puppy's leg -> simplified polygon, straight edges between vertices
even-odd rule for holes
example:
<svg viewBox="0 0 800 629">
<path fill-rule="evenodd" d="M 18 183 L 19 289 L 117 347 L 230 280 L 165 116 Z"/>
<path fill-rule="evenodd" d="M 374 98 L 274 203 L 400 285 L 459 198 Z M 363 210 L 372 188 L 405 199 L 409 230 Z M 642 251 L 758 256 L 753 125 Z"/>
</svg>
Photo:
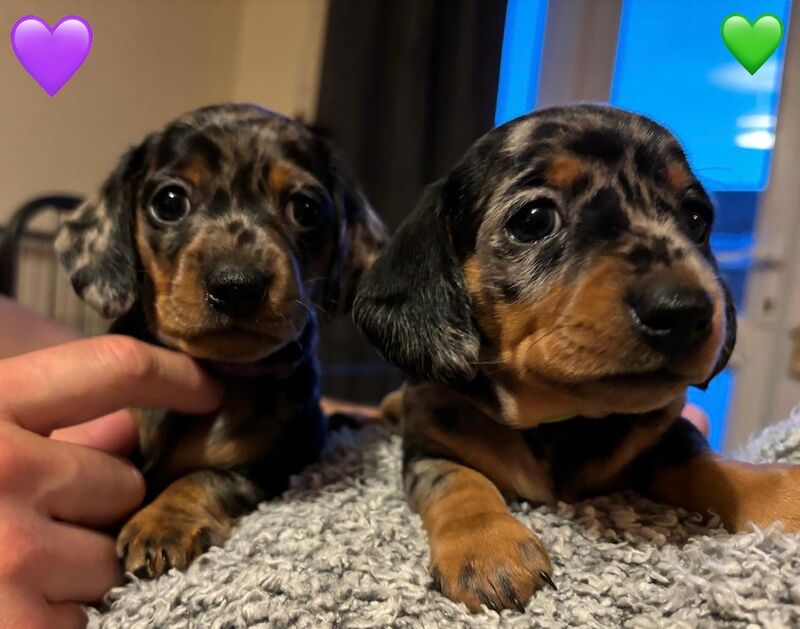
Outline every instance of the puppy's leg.
<svg viewBox="0 0 800 629">
<path fill-rule="evenodd" d="M 444 458 L 431 457 L 419 452 L 407 451 L 404 468 L 404 483 L 411 506 L 420 515 L 429 540 L 434 587 L 453 600 L 464 603 L 472 612 L 479 612 L 482 604 L 493 609 L 513 608 L 521 610 L 534 591 L 546 584 L 553 586 L 551 578 L 552 564 L 539 538 L 511 515 L 501 494 L 495 485 L 479 472 Z"/>
<path fill-rule="evenodd" d="M 381 417 L 391 424 L 399 426 L 401 424 L 403 413 L 403 401 L 404 393 L 402 389 L 398 389 L 386 395 L 382 400 L 380 404 L 380 409 Z"/>
<path fill-rule="evenodd" d="M 710 452 L 704 440 L 695 427 L 686 420 L 680 418 L 665 434 L 662 440 L 636 462 L 632 471 L 645 481 L 643 491 L 655 499 L 676 506 L 702 513 L 712 511 L 720 516 L 725 527 L 732 532 L 748 530 L 751 522 L 762 528 L 780 520 L 789 531 L 800 531 L 800 467 L 780 464 L 755 465 L 726 459 Z"/>
<path fill-rule="evenodd" d="M 222 545 L 229 535 L 232 524 L 239 515 L 252 509 L 261 498 L 261 491 L 250 481 L 237 473 L 218 470 L 205 470 L 191 473 L 171 483 L 156 499 L 134 515 L 123 528 L 118 537 L 117 549 L 126 570 L 139 577 L 157 577 L 173 567 L 184 569 L 198 556 L 213 546 Z"/>
</svg>

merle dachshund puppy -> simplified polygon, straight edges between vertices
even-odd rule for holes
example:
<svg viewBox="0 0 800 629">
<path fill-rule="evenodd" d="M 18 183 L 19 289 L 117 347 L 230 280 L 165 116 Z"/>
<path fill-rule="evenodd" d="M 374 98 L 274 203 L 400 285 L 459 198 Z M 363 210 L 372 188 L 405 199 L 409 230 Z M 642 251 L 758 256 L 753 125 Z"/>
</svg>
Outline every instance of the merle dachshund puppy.
<svg viewBox="0 0 800 629">
<path fill-rule="evenodd" d="M 548 504 L 622 488 L 633 488 L 654 499 L 699 512 L 715 511 L 732 532 L 781 520 L 790 531 L 800 529 L 800 467 L 746 465 L 710 453 L 704 437 L 681 415 L 687 386 L 704 384 L 726 365 L 735 342 L 735 311 L 708 244 L 713 220 L 712 202 L 692 171 L 678 142 L 667 130 L 642 116 L 603 106 L 583 105 L 543 110 L 502 125 L 475 142 L 446 178 L 430 188 L 362 281 L 353 310 L 358 325 L 385 356 L 412 376 L 401 395 L 388 398 L 385 407 L 402 417 L 404 441 L 404 485 L 412 508 L 420 514 L 429 539 L 434 587 L 477 612 L 481 606 L 520 609 L 538 587 L 553 585 L 551 560 L 539 538 L 510 515 L 503 494 Z"/>
<path fill-rule="evenodd" d="M 253 105 L 224 105 L 204 108 L 182 116 L 125 154 L 96 197 L 78 208 L 63 227 L 56 245 L 77 294 L 105 316 L 117 318 L 111 330 L 187 353 L 200 360 L 226 386 L 226 398 L 219 411 L 202 417 L 186 417 L 164 410 L 135 410 L 140 430 L 140 461 L 148 486 L 148 503 L 122 528 L 117 548 L 126 569 L 141 577 L 156 577 L 172 567 L 183 568 L 210 546 L 224 542 L 236 518 L 285 487 L 290 476 L 317 457 L 324 440 L 325 426 L 319 405 L 316 306 L 329 313 L 349 308 L 357 280 L 376 256 L 385 238 L 382 224 L 326 145 L 296 122 Z"/>
</svg>

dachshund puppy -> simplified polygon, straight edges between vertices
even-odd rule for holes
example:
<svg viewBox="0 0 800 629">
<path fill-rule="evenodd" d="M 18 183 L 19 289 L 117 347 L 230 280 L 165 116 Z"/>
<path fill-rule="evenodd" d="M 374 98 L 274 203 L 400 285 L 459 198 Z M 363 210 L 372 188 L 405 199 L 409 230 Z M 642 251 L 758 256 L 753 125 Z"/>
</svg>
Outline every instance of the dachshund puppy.
<svg viewBox="0 0 800 629">
<path fill-rule="evenodd" d="M 630 487 L 658 500 L 699 512 L 715 511 L 732 532 L 781 520 L 790 531 L 800 529 L 800 468 L 775 465 L 754 466 L 725 460 L 711 453 L 703 437 L 681 414 L 688 385 L 703 385 L 726 365 L 735 341 L 735 311 L 708 244 L 713 218 L 712 203 L 692 171 L 680 146 L 668 131 L 646 118 L 604 106 L 581 105 L 543 110 L 505 124 L 478 140 L 444 180 L 432 186 L 361 282 L 353 309 L 358 325 L 385 356 L 413 377 L 399 400 L 391 397 L 385 406 L 402 414 L 404 441 L 404 485 L 412 508 L 420 514 L 429 538 L 434 587 L 477 612 L 481 606 L 520 609 L 538 587 L 552 584 L 552 564 L 539 538 L 510 515 L 503 494 L 542 504 Z"/>
<path fill-rule="evenodd" d="M 287 486 L 288 477 L 316 458 L 323 444 L 325 430 L 319 405 L 316 304 L 327 312 L 349 308 L 357 279 L 373 260 L 385 239 L 381 222 L 323 143 L 294 121 L 252 105 L 224 105 L 200 109 L 181 117 L 125 154 L 95 199 L 84 204 L 65 222 L 56 245 L 77 294 L 105 316 L 117 318 L 111 330 L 187 353 L 200 360 L 226 386 L 226 398 L 219 411 L 203 417 L 188 417 L 164 410 L 136 410 L 140 431 L 139 461 L 148 485 L 148 504 L 131 518 L 118 536 L 118 551 L 126 569 L 139 577 L 156 577 L 172 567 L 183 569 L 210 546 L 224 543 L 236 518 Z"/>
</svg>

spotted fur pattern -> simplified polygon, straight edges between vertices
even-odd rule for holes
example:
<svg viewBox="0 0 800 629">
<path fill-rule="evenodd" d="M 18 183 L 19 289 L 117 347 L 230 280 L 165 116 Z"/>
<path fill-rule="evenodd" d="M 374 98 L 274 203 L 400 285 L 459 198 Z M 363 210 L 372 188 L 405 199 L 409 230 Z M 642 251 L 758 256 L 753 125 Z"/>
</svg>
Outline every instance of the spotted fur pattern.
<svg viewBox="0 0 800 629">
<path fill-rule="evenodd" d="M 517 496 L 537 503 L 567 500 L 614 489 L 633 488 L 679 506 L 719 513 L 732 530 L 782 519 L 791 529 L 800 525 L 800 492 L 790 486 L 800 475 L 795 468 L 778 469 L 736 465 L 711 455 L 703 437 L 680 415 L 688 385 L 704 386 L 727 362 L 735 341 L 736 318 L 730 295 L 718 272 L 708 239 L 713 212 L 711 200 L 692 171 L 677 140 L 664 128 L 641 116 L 595 104 L 541 110 L 499 127 L 477 141 L 444 179 L 431 187 L 362 281 L 354 306 L 355 321 L 384 355 L 412 376 L 399 401 L 395 395 L 385 406 L 401 416 L 405 446 L 404 485 L 412 508 L 420 514 L 429 537 L 434 587 L 471 608 L 520 608 L 535 589 L 550 583 L 551 563 L 537 536 L 514 525 L 501 495 Z M 667 280 L 702 295 L 708 315 L 697 342 L 673 351 L 660 350 L 636 320 L 631 296 L 648 295 Z M 525 240 L 514 231 L 516 217 L 532 208 L 550 218 L 543 236 Z M 529 552 L 520 552 L 519 540 L 527 540 Z"/>
<path fill-rule="evenodd" d="M 56 248 L 78 294 L 106 317 L 116 317 L 112 330 L 188 353 L 208 365 L 226 386 L 227 396 L 221 410 L 206 417 L 183 417 L 166 410 L 136 410 L 141 435 L 138 461 L 147 476 L 149 503 L 124 526 L 119 536 L 119 551 L 126 568 L 139 576 L 156 577 L 172 567 L 184 568 L 209 546 L 223 543 L 235 518 L 285 487 L 288 477 L 315 458 L 323 444 L 324 428 L 319 404 L 319 371 L 316 359 L 317 309 L 329 314 L 347 309 L 361 274 L 372 263 L 385 239 L 383 225 L 329 148 L 295 121 L 252 105 L 221 105 L 190 112 L 149 136 L 126 154 L 95 196 L 65 221 Z M 226 264 L 262 273 L 266 287 L 252 312 L 244 317 L 215 309 L 209 296 L 208 277 Z M 166 220 L 155 209 L 157 196 L 170 186 L 184 192 L 189 209 L 175 220 Z M 214 365 L 283 361 L 288 365 L 254 377 L 236 376 Z M 299 199 L 312 199 L 316 218 L 312 227 L 299 223 L 293 209 Z"/>
</svg>

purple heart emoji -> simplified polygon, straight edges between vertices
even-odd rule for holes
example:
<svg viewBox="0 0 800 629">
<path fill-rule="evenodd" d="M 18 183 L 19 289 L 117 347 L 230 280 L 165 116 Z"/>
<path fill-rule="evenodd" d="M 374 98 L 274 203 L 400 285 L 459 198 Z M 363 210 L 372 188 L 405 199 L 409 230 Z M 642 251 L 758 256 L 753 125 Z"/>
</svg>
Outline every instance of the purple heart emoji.
<svg viewBox="0 0 800 629">
<path fill-rule="evenodd" d="M 36 16 L 26 16 L 19 19 L 11 29 L 11 42 L 14 53 L 21 64 L 40 86 L 52 97 L 61 89 L 80 67 L 90 53 L 92 42 L 92 31 L 88 23 L 79 16 L 68 16 L 63 18 L 52 28 L 43 20 Z"/>
</svg>

